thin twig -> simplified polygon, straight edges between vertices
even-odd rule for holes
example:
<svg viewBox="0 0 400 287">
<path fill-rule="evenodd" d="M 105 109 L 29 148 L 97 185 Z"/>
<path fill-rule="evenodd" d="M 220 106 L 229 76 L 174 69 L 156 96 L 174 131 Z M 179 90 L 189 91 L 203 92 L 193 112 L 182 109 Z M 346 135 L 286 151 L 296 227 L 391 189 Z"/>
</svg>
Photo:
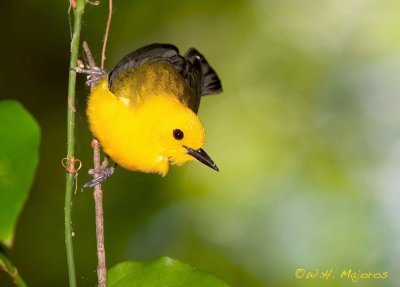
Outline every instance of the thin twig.
<svg viewBox="0 0 400 287">
<path fill-rule="evenodd" d="M 97 250 L 98 264 L 97 270 L 98 278 L 98 287 L 106 287 L 106 263 L 105 256 L 104 233 L 104 227 L 103 204 L 103 196 L 101 184 L 97 184 L 94 188 L 95 211 L 96 233 Z M 92 140 L 93 155 L 94 169 L 97 170 L 101 168 L 106 168 L 108 163 L 107 157 L 105 157 L 103 164 L 100 164 L 100 145 L 97 139 Z M 90 49 L 86 41 L 83 41 L 83 49 L 90 67 L 95 67 L 96 65 L 94 60 Z M 94 178 L 98 177 L 98 174 L 94 173 Z"/>
<path fill-rule="evenodd" d="M 86 58 L 88 62 L 90 67 L 95 67 L 96 65 L 90 49 L 87 42 L 85 41 L 83 41 L 83 44 L 82 44 L 84 52 L 85 52 Z"/>
<path fill-rule="evenodd" d="M 97 270 L 98 278 L 98 287 L 106 287 L 106 263 L 105 258 L 104 235 L 104 228 L 103 205 L 103 198 L 102 189 L 100 183 L 94 187 L 95 212 L 96 222 L 96 236 L 97 246 L 98 266 Z M 94 168 L 97 170 L 101 168 L 100 159 L 100 145 L 97 139 L 93 139 L 92 143 Z M 94 178 L 98 177 L 98 174 L 94 173 Z"/>
<path fill-rule="evenodd" d="M 5 272 L 9 274 L 13 281 L 16 286 L 21 287 L 26 287 L 26 284 L 20 275 L 17 269 L 7 257 L 1 251 L 0 253 L 0 269 L 5 271 Z"/>
<path fill-rule="evenodd" d="M 71 43 L 71 50 L 68 88 L 67 111 L 67 158 L 70 162 L 74 160 L 75 150 L 75 99 L 76 75 L 75 68 L 77 64 L 82 18 L 85 6 L 85 0 L 71 0 L 70 4 L 71 4 L 74 14 L 74 22 Z M 67 258 L 69 281 L 69 287 L 76 287 L 76 279 L 74 257 L 72 236 L 73 238 L 71 208 L 72 210 L 72 199 L 73 187 L 75 180 L 75 173 L 67 169 L 66 178 L 66 182 L 65 205 L 64 210 L 65 238 Z"/>
<path fill-rule="evenodd" d="M 104 69 L 104 66 L 106 58 L 105 52 L 106 54 L 106 49 L 109 33 L 112 17 L 113 1 L 111 0 L 109 0 L 109 12 L 107 21 L 106 28 L 103 41 L 102 53 L 101 62 L 101 69 Z"/>
<path fill-rule="evenodd" d="M 105 254 L 104 237 L 104 228 L 103 205 L 103 196 L 102 189 L 100 183 L 94 187 L 95 212 L 96 222 L 96 236 L 97 246 L 98 266 L 97 270 L 98 278 L 98 287 L 106 287 L 106 277 L 107 273 L 106 266 Z M 112 0 L 109 0 L 109 11 L 105 34 L 104 36 L 103 43 L 101 61 L 101 69 L 104 69 L 104 66 L 106 58 L 105 54 L 111 22 L 112 16 Z M 108 162 L 106 158 L 102 166 L 100 163 L 100 145 L 97 139 L 93 139 L 92 143 L 94 168 L 97 170 L 100 168 L 105 168 Z M 89 48 L 86 42 L 83 43 L 83 48 L 90 66 L 94 67 L 96 66 Z M 94 178 L 98 177 L 98 174 L 94 173 Z M 90 87 L 93 88 L 93 85 Z"/>
</svg>

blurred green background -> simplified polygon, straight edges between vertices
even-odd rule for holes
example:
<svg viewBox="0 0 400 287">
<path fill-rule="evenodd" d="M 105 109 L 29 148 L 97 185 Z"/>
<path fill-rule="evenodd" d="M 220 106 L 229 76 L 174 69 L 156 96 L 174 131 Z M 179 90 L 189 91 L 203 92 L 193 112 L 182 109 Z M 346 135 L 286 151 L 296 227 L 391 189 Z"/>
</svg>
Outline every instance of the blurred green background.
<svg viewBox="0 0 400 287">
<path fill-rule="evenodd" d="M 199 113 L 208 134 L 206 149 L 221 169 L 219 174 L 198 163 L 191 163 L 179 168 L 172 168 L 167 177 L 134 173 L 121 169 L 104 185 L 105 237 L 108 268 L 123 260 L 147 260 L 166 255 L 214 273 L 234 286 L 397 286 L 400 281 L 400 224 L 398 219 L 400 204 L 400 127 L 400 2 L 396 0 L 254 1 L 153 1 L 114 0 L 114 13 L 107 53 L 107 68 L 111 68 L 121 57 L 139 47 L 154 42 L 174 43 L 183 52 L 192 46 L 200 50 L 219 74 L 224 88 L 224 94 L 204 98 Z M 14 246 L 9 255 L 30 286 L 68 286 L 63 217 L 65 173 L 59 162 L 66 154 L 66 101 L 70 35 L 67 12 L 68 1 L 21 1 L 4 1 L 0 23 L 1 41 L 0 98 L 16 98 L 37 118 L 42 130 L 40 166 L 28 202 L 19 220 Z M 93 286 L 96 282 L 96 261 L 93 200 L 91 190 L 74 194 L 73 207 L 74 244 L 79 286 Z M 88 180 L 87 170 L 92 166 L 90 140 L 85 115 L 85 106 L 88 89 L 84 87 L 84 77 L 79 75 L 77 107 L 77 155 L 84 163 L 79 175 L 79 186 Z M 107 2 L 102 0 L 100 6 L 87 5 L 81 38 L 88 41 L 98 63 L 107 13 Z M 348 278 L 339 278 L 342 271 L 348 269 L 362 273 L 389 273 L 388 279 L 359 279 L 355 284 Z M 295 279 L 295 272 L 299 267 L 312 272 L 334 269 L 331 279 Z M 4 272 L 0 272 L 0 286 L 13 286 Z"/>
</svg>

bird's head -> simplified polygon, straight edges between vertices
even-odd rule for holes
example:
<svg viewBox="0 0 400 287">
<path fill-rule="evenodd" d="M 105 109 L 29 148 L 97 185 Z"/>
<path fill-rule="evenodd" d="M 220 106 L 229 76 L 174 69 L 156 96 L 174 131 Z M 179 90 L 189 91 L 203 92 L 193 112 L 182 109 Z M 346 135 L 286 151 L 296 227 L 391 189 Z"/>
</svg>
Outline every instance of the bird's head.
<svg viewBox="0 0 400 287">
<path fill-rule="evenodd" d="M 142 119 L 149 125 L 150 132 L 149 134 L 151 138 L 148 142 L 154 147 L 153 152 L 157 158 L 169 164 L 178 165 L 182 165 L 188 161 L 197 160 L 206 165 L 218 171 L 218 167 L 203 149 L 205 138 L 204 128 L 197 115 L 191 110 L 176 100 L 166 97 L 157 97 L 148 104 L 149 110 L 145 108 L 140 109 L 147 119 Z M 165 169 L 158 171 L 165 176 L 168 170 L 168 164 Z"/>
</svg>

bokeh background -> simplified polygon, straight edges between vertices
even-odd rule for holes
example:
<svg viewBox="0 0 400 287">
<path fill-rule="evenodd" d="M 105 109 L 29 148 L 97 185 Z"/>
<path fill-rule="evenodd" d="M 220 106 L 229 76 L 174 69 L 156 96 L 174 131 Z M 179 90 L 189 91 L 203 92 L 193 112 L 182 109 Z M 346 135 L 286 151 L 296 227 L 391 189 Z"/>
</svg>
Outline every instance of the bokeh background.
<svg viewBox="0 0 400 287">
<path fill-rule="evenodd" d="M 147 260 L 163 256 L 169 256 L 214 273 L 234 286 L 397 286 L 400 282 L 400 137 L 400 2 L 396 0 L 354 0 L 296 1 L 280 0 L 224 1 L 207 0 L 199 1 L 143 1 L 121 0 L 114 3 L 114 13 L 107 53 L 108 70 L 124 55 L 141 46 L 154 42 L 175 43 L 183 52 L 193 45 L 204 54 L 222 79 L 224 94 L 204 98 L 199 113 L 208 133 L 206 149 L 220 167 L 219 174 L 196 162 L 172 169 L 166 178 L 120 170 L 104 185 L 106 263 L 110 267 L 123 260 Z M 70 35 L 67 12 L 68 1 L 21 1 L 3 1 L 0 23 L 0 98 L 17 98 L 34 115 L 42 129 L 40 164 L 29 199 L 19 220 L 14 247 L 9 253 L 30 286 L 68 286 L 63 217 L 65 173 L 59 162 L 66 154 L 66 101 Z M 93 197 L 89 190 L 73 195 L 74 244 L 79 286 L 94 286 L 96 282 L 96 262 Z M 79 175 L 79 185 L 90 179 L 86 172 L 91 166 L 90 134 L 85 117 L 85 107 L 88 91 L 84 86 L 84 77 L 80 76 L 78 82 L 77 117 L 77 155 L 84 163 Z M 102 0 L 99 6 L 87 5 L 81 38 L 88 41 L 98 62 L 107 13 L 107 1 Z M 356 284 L 347 278 L 338 278 L 341 272 L 350 269 L 357 273 L 390 273 L 387 279 L 359 279 Z M 311 272 L 333 270 L 334 279 L 295 279 L 295 272 L 299 267 Z M 0 271 L 0 286 L 13 286 L 5 273 Z"/>
</svg>

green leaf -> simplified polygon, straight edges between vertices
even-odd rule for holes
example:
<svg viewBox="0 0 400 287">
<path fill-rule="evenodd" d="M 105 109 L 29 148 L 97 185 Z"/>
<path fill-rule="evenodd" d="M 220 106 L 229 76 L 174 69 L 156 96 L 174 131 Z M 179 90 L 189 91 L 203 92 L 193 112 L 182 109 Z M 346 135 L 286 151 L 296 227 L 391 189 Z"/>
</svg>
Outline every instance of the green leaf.
<svg viewBox="0 0 400 287">
<path fill-rule="evenodd" d="M 163 257 L 150 262 L 123 262 L 115 266 L 108 271 L 108 286 L 112 287 L 167 287 L 228 287 L 230 286 L 212 274 L 198 270 L 188 265 L 176 260 L 167 257 Z"/>
<path fill-rule="evenodd" d="M 9 247 L 12 245 L 17 219 L 27 198 L 34 176 L 38 161 L 39 150 L 40 132 L 39 126 L 34 119 L 24 108 L 21 104 L 13 100 L 0 101 L 0 133 L 1 137 L 0 142 L 0 242 Z"/>
</svg>

